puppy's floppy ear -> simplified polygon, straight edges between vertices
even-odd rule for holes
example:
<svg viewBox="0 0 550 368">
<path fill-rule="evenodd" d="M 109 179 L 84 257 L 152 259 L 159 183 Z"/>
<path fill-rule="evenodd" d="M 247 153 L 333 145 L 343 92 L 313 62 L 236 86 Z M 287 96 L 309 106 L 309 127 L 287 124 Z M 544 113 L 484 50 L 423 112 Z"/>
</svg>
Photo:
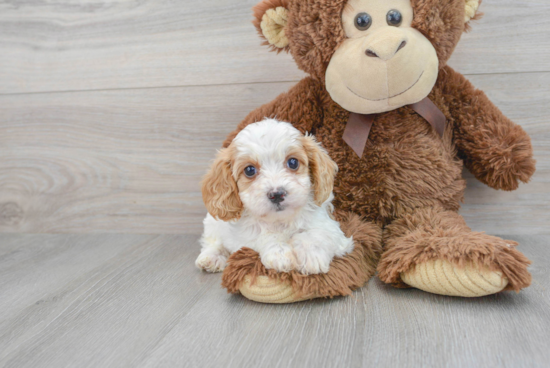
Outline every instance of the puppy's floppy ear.
<svg viewBox="0 0 550 368">
<path fill-rule="evenodd" d="M 334 181 L 338 168 L 337 164 L 331 159 L 327 153 L 315 140 L 313 136 L 304 136 L 302 141 L 308 157 L 310 171 L 313 183 L 315 202 L 317 205 L 321 205 L 329 198 L 334 186 Z"/>
<path fill-rule="evenodd" d="M 269 45 L 271 50 L 276 52 L 285 51 L 289 51 L 289 41 L 286 35 L 286 27 L 288 20 L 288 0 L 263 0 L 253 8 L 254 16 L 253 23 L 261 37 L 265 39 L 264 45 Z"/>
<path fill-rule="evenodd" d="M 227 221 L 240 218 L 243 206 L 238 193 L 238 187 L 236 182 L 233 177 L 231 169 L 231 158 L 233 150 L 232 146 L 221 150 L 218 154 L 212 166 L 202 181 L 202 192 L 203 200 L 209 213 L 215 218 Z"/>
</svg>

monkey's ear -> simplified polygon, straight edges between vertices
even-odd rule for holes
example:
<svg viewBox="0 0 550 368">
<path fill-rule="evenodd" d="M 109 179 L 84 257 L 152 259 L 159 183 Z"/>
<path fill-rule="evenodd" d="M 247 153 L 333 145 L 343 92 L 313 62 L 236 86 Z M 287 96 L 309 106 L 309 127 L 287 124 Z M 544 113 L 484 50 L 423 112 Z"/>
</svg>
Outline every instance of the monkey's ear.
<svg viewBox="0 0 550 368">
<path fill-rule="evenodd" d="M 264 0 L 253 8 L 254 16 L 253 23 L 261 37 L 265 40 L 264 45 L 269 45 L 271 50 L 279 52 L 289 50 L 289 41 L 286 35 L 286 27 L 288 20 L 288 0 Z"/>
<path fill-rule="evenodd" d="M 333 190 L 334 182 L 335 177 L 338 171 L 338 166 L 330 157 L 326 151 L 315 140 L 313 136 L 306 136 L 302 138 L 302 143 L 308 156 L 309 166 L 313 184 L 314 196 L 315 203 L 320 206 L 329 198 Z"/>
<path fill-rule="evenodd" d="M 478 18 L 482 15 L 481 14 L 477 14 L 477 12 L 482 0 L 465 0 L 465 17 L 464 21 L 466 25 L 471 20 L 480 19 Z"/>
<path fill-rule="evenodd" d="M 208 173 L 207 173 L 202 182 L 202 190 L 203 200 L 209 213 L 215 218 L 227 221 L 240 218 L 243 206 L 239 196 L 237 184 L 232 175 L 231 162 L 232 147 L 231 146 L 220 151 Z"/>
</svg>

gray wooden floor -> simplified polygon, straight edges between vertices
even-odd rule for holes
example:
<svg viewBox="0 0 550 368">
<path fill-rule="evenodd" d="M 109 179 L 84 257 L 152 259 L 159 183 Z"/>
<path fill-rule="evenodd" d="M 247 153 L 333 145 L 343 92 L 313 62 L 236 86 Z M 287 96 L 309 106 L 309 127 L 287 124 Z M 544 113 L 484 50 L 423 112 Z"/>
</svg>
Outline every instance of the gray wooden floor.
<svg viewBox="0 0 550 368">
<path fill-rule="evenodd" d="M 394 289 L 375 279 L 349 297 L 330 300 L 317 300 L 288 305 L 262 305 L 228 293 L 220 287 L 220 275 L 202 273 L 192 264 L 198 253 L 197 236 L 175 235 L 33 235 L 0 235 L 0 367 L 157 367 L 161 366 L 220 367 L 264 366 L 269 367 L 543 367 L 550 366 L 550 259 L 549 235 L 507 237 L 522 242 L 521 248 L 532 260 L 533 286 L 519 293 L 508 292 L 484 298 L 468 299 L 431 295 L 418 290 Z"/>
</svg>

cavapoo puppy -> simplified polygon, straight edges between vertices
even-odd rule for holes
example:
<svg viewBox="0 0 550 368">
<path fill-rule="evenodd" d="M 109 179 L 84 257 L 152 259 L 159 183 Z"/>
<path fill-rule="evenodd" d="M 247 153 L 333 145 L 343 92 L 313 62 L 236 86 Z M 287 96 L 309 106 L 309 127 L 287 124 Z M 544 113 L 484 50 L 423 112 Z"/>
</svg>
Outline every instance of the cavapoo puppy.
<svg viewBox="0 0 550 368">
<path fill-rule="evenodd" d="M 334 178 L 337 171 L 337 165 L 311 136 L 303 135 L 289 123 L 268 119 L 248 126 L 239 133 L 228 147 L 219 152 L 212 167 L 203 180 L 202 187 L 203 198 L 209 213 L 204 220 L 204 233 L 201 239 L 202 250 L 196 261 L 197 267 L 210 272 L 218 272 L 224 270 L 228 256 L 242 247 L 248 247 L 258 252 L 265 267 L 282 272 L 297 270 L 304 274 L 326 273 L 334 256 L 342 256 L 352 251 L 354 246 L 352 239 L 345 236 L 336 221 L 331 218 Z"/>
</svg>

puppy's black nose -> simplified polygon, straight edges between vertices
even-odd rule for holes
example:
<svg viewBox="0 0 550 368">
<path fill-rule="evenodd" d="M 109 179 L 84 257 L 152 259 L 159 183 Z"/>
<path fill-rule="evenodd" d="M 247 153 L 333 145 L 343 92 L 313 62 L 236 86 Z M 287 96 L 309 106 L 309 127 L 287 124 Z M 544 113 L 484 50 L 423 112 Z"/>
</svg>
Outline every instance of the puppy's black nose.
<svg viewBox="0 0 550 368">
<path fill-rule="evenodd" d="M 277 191 L 269 192 L 267 195 L 270 201 L 273 203 L 277 204 L 283 202 L 284 200 L 285 195 L 287 194 L 285 190 L 278 189 Z"/>
</svg>

